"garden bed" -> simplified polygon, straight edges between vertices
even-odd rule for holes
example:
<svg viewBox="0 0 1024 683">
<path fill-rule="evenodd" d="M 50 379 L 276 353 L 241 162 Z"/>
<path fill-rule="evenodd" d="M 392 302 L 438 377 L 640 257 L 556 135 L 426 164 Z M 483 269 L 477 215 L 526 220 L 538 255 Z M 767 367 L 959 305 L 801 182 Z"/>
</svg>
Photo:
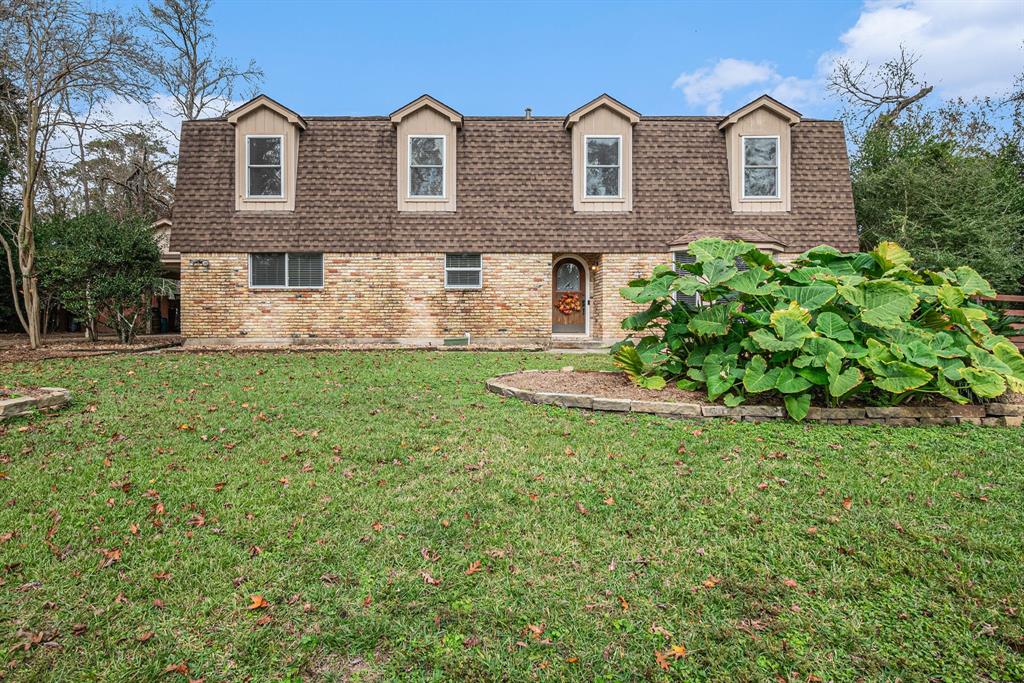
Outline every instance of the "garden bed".
<svg viewBox="0 0 1024 683">
<path fill-rule="evenodd" d="M 70 392 L 66 389 L 54 387 L 45 387 L 23 388 L 5 388 L 0 391 L 0 421 L 37 410 L 60 408 L 70 402 Z"/>
<path fill-rule="evenodd" d="M 642 413 L 694 419 L 721 418 L 749 421 L 782 420 L 788 419 L 780 401 L 729 407 L 708 401 L 705 394 L 668 387 L 658 391 L 637 387 L 621 372 L 581 372 L 567 370 L 560 371 L 541 371 L 531 370 L 501 375 L 485 382 L 489 391 L 528 402 L 604 411 Z M 963 405 L 947 402 L 902 406 L 848 405 L 840 408 L 817 406 L 811 407 L 806 419 L 833 424 L 909 426 L 947 424 L 970 424 L 988 426 L 1020 427 L 1024 418 L 1024 403 L 1019 395 L 1009 395 L 1007 401 L 975 405 Z"/>
</svg>

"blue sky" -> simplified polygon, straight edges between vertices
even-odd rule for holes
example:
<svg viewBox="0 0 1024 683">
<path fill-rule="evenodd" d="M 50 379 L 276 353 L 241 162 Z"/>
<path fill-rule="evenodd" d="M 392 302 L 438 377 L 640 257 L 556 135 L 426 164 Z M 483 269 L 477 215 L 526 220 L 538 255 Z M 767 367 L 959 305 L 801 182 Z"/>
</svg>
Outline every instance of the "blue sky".
<svg viewBox="0 0 1024 683">
<path fill-rule="evenodd" d="M 680 74 L 710 66 L 723 56 L 755 62 L 769 61 L 782 73 L 812 78 L 819 55 L 837 46 L 837 37 L 855 22 L 862 8 L 859 2 L 783 3 L 769 10 L 762 2 L 683 3 L 543 2 L 360 3 L 293 2 L 285 12 L 269 3 L 221 1 L 213 11 L 221 51 L 241 60 L 253 57 L 266 71 L 265 91 L 305 115 L 386 114 L 426 91 L 468 115 L 517 114 L 530 105 L 538 115 L 563 115 L 605 90 L 646 115 L 705 113 L 704 107 L 691 107 L 674 83 Z M 272 23 L 260 18 L 262 8 L 274 15 Z M 733 97 L 725 109 L 738 103 Z"/>
<path fill-rule="evenodd" d="M 243 63 L 254 58 L 267 74 L 261 90 L 304 115 L 385 115 L 426 91 L 467 115 L 519 115 L 529 105 L 536 115 L 563 115 L 606 91 L 645 115 L 726 114 L 765 91 L 810 117 L 837 117 L 841 106 L 826 91 L 827 77 L 836 58 L 878 64 L 897 54 L 901 44 L 919 56 L 918 73 L 934 87 L 933 102 L 949 97 L 1005 94 L 1024 70 L 1024 0 L 833 0 L 825 2 L 372 2 L 253 0 L 215 0 L 212 11 L 218 53 Z M 111 110 L 115 120 L 138 120 L 152 115 L 143 107 L 126 103 Z M 127 7 L 144 0 L 107 0 Z"/>
</svg>

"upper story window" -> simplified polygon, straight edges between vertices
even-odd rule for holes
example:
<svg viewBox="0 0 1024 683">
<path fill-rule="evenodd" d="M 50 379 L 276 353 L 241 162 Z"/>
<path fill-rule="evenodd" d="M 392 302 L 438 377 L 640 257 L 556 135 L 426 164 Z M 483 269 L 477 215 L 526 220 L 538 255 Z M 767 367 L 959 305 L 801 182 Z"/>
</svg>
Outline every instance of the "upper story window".
<svg viewBox="0 0 1024 683">
<path fill-rule="evenodd" d="M 446 138 L 442 135 L 432 135 L 428 136 L 409 136 L 409 197 L 440 198 L 445 198 L 445 150 Z"/>
<path fill-rule="evenodd" d="M 617 198 L 621 197 L 621 183 L 622 177 L 621 154 L 622 140 L 621 136 L 585 136 L 585 198 L 597 198 L 606 197 Z"/>
<path fill-rule="evenodd" d="M 743 167 L 743 198 L 779 198 L 779 136 L 744 136 L 742 153 Z"/>
<path fill-rule="evenodd" d="M 283 196 L 283 135 L 248 135 L 246 139 L 246 180 L 247 197 L 255 198 L 268 197 L 278 198 Z"/>
</svg>

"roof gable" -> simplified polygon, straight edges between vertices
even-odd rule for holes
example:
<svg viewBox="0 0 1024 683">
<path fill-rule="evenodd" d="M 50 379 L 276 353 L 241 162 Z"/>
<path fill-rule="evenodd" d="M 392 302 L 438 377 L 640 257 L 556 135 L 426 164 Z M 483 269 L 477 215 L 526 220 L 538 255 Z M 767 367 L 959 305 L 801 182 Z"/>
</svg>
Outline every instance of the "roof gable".
<svg viewBox="0 0 1024 683">
<path fill-rule="evenodd" d="M 458 127 L 462 127 L 463 117 L 459 112 L 455 110 L 429 95 L 424 94 L 390 114 L 389 117 L 392 123 L 398 124 L 402 119 L 424 107 L 428 107 L 449 119 L 453 123 Z"/>
<path fill-rule="evenodd" d="M 639 122 L 640 118 L 640 114 L 634 110 L 605 93 L 604 93 L 567 115 L 563 124 L 566 129 L 570 128 L 583 117 L 593 111 L 603 106 L 612 110 L 629 120 L 630 124 L 635 124 Z"/>
<path fill-rule="evenodd" d="M 306 122 L 300 115 L 264 94 L 260 94 L 227 114 L 226 119 L 229 123 L 236 124 L 242 118 L 256 110 L 262 107 L 268 108 L 285 118 L 291 123 L 304 130 L 307 126 Z"/>
<path fill-rule="evenodd" d="M 795 110 L 785 105 L 766 94 L 756 99 L 733 112 L 723 119 L 718 126 L 720 130 L 734 124 L 752 112 L 762 108 L 768 109 L 792 125 L 800 122 L 801 114 Z"/>
</svg>

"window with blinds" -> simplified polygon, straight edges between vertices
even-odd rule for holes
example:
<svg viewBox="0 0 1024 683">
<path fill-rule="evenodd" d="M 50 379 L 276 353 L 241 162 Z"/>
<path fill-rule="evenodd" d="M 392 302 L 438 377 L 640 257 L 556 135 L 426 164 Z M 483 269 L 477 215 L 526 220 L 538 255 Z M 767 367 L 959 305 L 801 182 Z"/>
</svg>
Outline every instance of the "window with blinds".
<svg viewBox="0 0 1024 683">
<path fill-rule="evenodd" d="M 323 286 L 323 255 L 319 253 L 250 253 L 250 286 L 254 288 L 319 288 Z"/>
<path fill-rule="evenodd" d="M 445 287 L 449 289 L 478 289 L 482 287 L 482 259 L 480 254 L 454 253 L 445 255 Z"/>
</svg>

